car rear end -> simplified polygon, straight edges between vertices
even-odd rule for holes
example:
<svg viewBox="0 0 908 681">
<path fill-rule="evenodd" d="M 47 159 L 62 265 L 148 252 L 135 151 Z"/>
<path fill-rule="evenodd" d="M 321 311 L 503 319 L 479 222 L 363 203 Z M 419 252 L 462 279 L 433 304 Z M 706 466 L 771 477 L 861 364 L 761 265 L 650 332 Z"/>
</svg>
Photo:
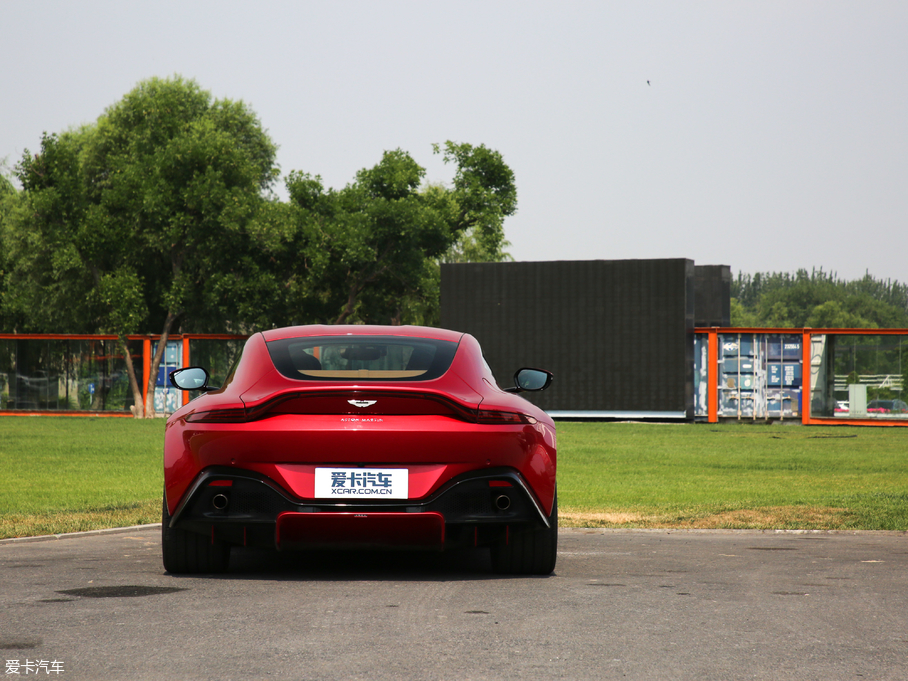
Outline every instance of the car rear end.
<svg viewBox="0 0 908 681">
<path fill-rule="evenodd" d="M 265 350 L 272 366 L 248 385 L 235 386 L 240 398 L 208 399 L 175 414 L 168 427 L 166 523 L 217 545 L 266 546 L 282 549 L 381 548 L 440 550 L 454 546 L 510 546 L 511 537 L 542 529 L 551 535 L 558 516 L 555 507 L 555 434 L 549 417 L 522 399 L 496 389 L 487 375 L 478 345 L 472 337 L 432 331 L 433 337 L 327 334 L 323 326 L 315 336 L 298 336 L 285 330 L 251 340 L 253 354 Z"/>
</svg>

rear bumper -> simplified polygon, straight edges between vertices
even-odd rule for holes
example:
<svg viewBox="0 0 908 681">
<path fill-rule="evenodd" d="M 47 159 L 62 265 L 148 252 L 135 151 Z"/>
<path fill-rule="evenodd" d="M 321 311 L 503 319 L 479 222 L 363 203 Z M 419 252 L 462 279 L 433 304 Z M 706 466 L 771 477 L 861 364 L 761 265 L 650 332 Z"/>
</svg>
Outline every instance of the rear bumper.
<svg viewBox="0 0 908 681">
<path fill-rule="evenodd" d="M 303 513 L 287 512 L 279 515 L 276 522 L 275 542 L 278 549 L 310 549 L 347 547 L 407 549 L 441 549 L 445 542 L 445 521 L 441 514 L 434 512 L 412 513 L 386 512 L 365 512 Z"/>
<path fill-rule="evenodd" d="M 236 545 L 274 547 L 282 549 L 331 548 L 441 549 L 455 545 L 481 545 L 491 543 L 512 526 L 548 526 L 548 518 L 527 483 L 517 471 L 508 468 L 488 469 L 463 474 L 451 480 L 425 500 L 346 500 L 342 503 L 299 499 L 266 476 L 253 472 L 215 466 L 202 472 L 172 516 L 170 526 L 210 536 Z"/>
</svg>

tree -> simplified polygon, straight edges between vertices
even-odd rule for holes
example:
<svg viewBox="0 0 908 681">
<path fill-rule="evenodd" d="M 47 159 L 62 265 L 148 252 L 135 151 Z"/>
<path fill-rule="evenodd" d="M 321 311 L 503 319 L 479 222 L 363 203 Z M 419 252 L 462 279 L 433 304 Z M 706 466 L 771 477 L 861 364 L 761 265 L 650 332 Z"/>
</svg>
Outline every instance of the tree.
<svg viewBox="0 0 908 681">
<path fill-rule="evenodd" d="M 868 274 L 860 280 L 847 282 L 820 270 L 811 271 L 800 270 L 793 275 L 788 273 L 756 274 L 752 276 L 740 274 L 733 284 L 732 296 L 737 302 L 737 310 L 733 310 L 735 319 L 751 321 L 747 326 L 766 327 L 865 328 L 895 328 L 908 326 L 908 286 L 896 282 L 875 280 Z"/>
<path fill-rule="evenodd" d="M 490 260 L 501 256 L 504 243 L 502 221 L 516 210 L 516 192 L 512 173 L 498 153 L 483 147 L 449 142 L 435 150 L 457 165 L 453 187 L 421 186 L 425 171 L 403 150 L 386 151 L 378 165 L 358 172 L 354 181 L 341 190 L 325 189 L 320 177 L 296 171 L 286 180 L 296 228 L 271 230 L 265 233 L 285 235 L 280 243 L 262 244 L 287 271 L 284 322 L 315 321 L 338 324 L 352 321 L 384 323 L 426 322 L 437 308 L 438 261 L 469 239 L 471 249 Z"/>
<path fill-rule="evenodd" d="M 23 190 L 0 196 L 0 237 L 4 252 L 0 256 L 0 319 L 25 332 L 114 332 L 121 338 L 137 416 L 152 416 L 155 381 L 168 336 L 173 330 L 245 332 L 257 327 L 308 322 L 435 323 L 438 317 L 439 261 L 443 259 L 495 260 L 505 257 L 503 220 L 517 209 L 513 174 L 498 153 L 484 147 L 449 142 L 434 149 L 457 167 L 452 187 L 422 186 L 425 170 L 402 150 L 388 151 L 376 166 L 362 170 L 340 191 L 323 187 L 320 177 L 295 171 L 287 178 L 290 202 L 279 202 L 269 191 L 277 175 L 274 146 L 252 111 L 241 102 L 214 99 L 194 82 L 176 78 L 146 80 L 103 113 L 96 123 L 57 134 L 44 134 L 38 154 L 25 153 L 15 170 Z M 126 335 L 158 330 L 161 336 L 147 380 L 145 404 L 126 344 Z"/>
<path fill-rule="evenodd" d="M 451 194 L 456 204 L 457 215 L 455 227 L 458 237 L 444 258 L 445 262 L 494 262 L 511 259 L 503 249 L 510 244 L 504 238 L 503 222 L 505 218 L 515 213 L 517 208 L 517 196 L 513 172 L 504 162 L 500 154 L 483 146 L 476 147 L 466 144 L 458 144 L 448 141 L 442 151 L 440 145 L 434 145 L 434 153 L 444 153 L 444 163 L 455 163 L 457 167 Z"/>
<path fill-rule="evenodd" d="M 85 192 L 80 175 L 80 156 L 92 130 L 85 128 L 56 135 L 43 134 L 40 153 L 32 157 L 27 150 L 15 171 L 23 188 L 5 214 L 3 232 L 8 261 L 3 312 L 19 332 L 90 332 L 98 330 L 100 312 L 96 307 L 97 300 L 94 296 L 92 271 L 86 267 L 80 254 L 79 226 L 84 222 L 86 210 Z"/>
<path fill-rule="evenodd" d="M 6 281 L 11 263 L 8 253 L 9 249 L 7 244 L 9 238 L 7 234 L 12 217 L 16 210 L 19 200 L 19 193 L 11 181 L 8 171 L 8 167 L 5 161 L 0 164 L 0 330 L 6 331 L 14 329 L 16 325 L 12 318 L 6 314 Z"/>
<path fill-rule="evenodd" d="M 747 327 L 754 327 L 758 325 L 755 313 L 748 309 L 736 298 L 731 298 L 730 303 L 730 318 L 731 326 L 744 328 Z"/>
<path fill-rule="evenodd" d="M 268 201 L 268 192 L 277 175 L 274 145 L 251 110 L 242 102 L 215 100 L 194 82 L 176 78 L 144 81 L 101 116 L 95 125 L 60 135 L 45 135 L 40 155 L 25 155 L 17 170 L 31 210 L 16 229 L 20 254 L 29 240 L 42 243 L 53 255 L 54 263 L 24 262 L 16 276 L 39 275 L 37 280 L 58 288 L 53 307 L 61 316 L 31 322 L 58 331 L 83 324 L 122 336 L 156 327 L 162 335 L 147 380 L 147 400 L 144 405 L 129 355 L 125 353 L 138 416 L 152 417 L 155 380 L 169 334 L 179 322 L 184 329 L 241 326 L 239 313 L 249 295 L 248 276 L 254 277 L 260 261 L 250 254 L 249 226 Z M 72 301 L 65 315 L 67 295 Z"/>
<path fill-rule="evenodd" d="M 859 315 L 848 310 L 843 302 L 836 300 L 829 300 L 812 307 L 806 321 L 805 326 L 816 328 L 874 328 L 876 324 Z"/>
</svg>

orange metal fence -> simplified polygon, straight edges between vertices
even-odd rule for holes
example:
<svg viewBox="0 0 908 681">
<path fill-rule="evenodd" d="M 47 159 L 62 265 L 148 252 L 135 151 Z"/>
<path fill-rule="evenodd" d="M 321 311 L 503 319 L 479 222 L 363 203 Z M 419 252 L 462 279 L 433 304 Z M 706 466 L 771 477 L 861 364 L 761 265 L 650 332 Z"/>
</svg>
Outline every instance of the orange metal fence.
<svg viewBox="0 0 908 681">
<path fill-rule="evenodd" d="M 750 328 L 731 328 L 709 327 L 694 329 L 705 361 L 706 396 L 705 403 L 705 418 L 710 424 L 729 418 L 774 418 L 773 413 L 761 412 L 756 406 L 757 394 L 761 387 L 761 377 L 765 388 L 765 364 L 761 369 L 759 361 L 752 361 L 743 374 L 739 371 L 737 377 L 722 373 L 728 348 L 738 351 L 737 360 L 741 366 L 740 348 L 744 343 L 757 344 L 764 337 L 798 338 L 800 343 L 800 382 L 796 391 L 793 380 L 789 393 L 799 392 L 799 407 L 786 414 L 807 425 L 849 425 L 908 426 L 908 404 L 902 400 L 903 388 L 908 388 L 903 377 L 908 376 L 908 329 Z M 779 405 L 784 404 L 782 394 L 787 391 L 782 369 L 795 363 L 783 359 L 784 352 L 780 349 L 775 386 L 766 390 L 778 392 Z M 737 414 L 729 414 L 729 408 L 722 404 L 725 395 L 737 398 Z M 851 370 L 846 376 L 841 373 L 848 364 L 849 356 L 843 350 L 852 350 Z M 853 404 L 848 395 L 864 396 L 865 403 Z M 858 369 L 870 369 L 879 364 L 886 371 L 869 371 L 862 374 Z M 866 403 L 867 390 L 876 391 L 876 399 Z M 742 410 L 740 404 L 748 398 L 753 401 L 750 408 Z M 858 348 L 866 357 L 861 364 L 857 359 Z M 755 352 L 749 352 L 747 360 L 758 359 Z M 785 418 L 786 412 L 780 407 L 778 418 Z M 719 382 L 721 373 L 727 384 Z M 706 342 L 705 352 L 702 347 L 703 338 Z"/>
<path fill-rule="evenodd" d="M 34 414 L 131 416 L 133 394 L 128 380 L 122 344 L 116 335 L 46 334 L 0 334 L 0 414 Z M 167 372 L 178 366 L 187 366 L 194 358 L 210 368 L 215 379 L 222 378 L 247 336 L 227 334 L 178 334 L 169 336 L 164 359 L 157 378 L 155 395 L 156 411 L 166 414 L 188 401 L 188 395 L 170 388 L 166 381 Z M 147 397 L 147 387 L 155 344 L 160 341 L 160 335 L 132 335 L 125 338 L 144 403 Z"/>
<path fill-rule="evenodd" d="M 908 405 L 902 398 L 908 375 L 908 329 L 817 329 L 710 327 L 695 329 L 695 417 L 713 423 L 723 419 L 795 419 L 806 425 L 857 425 L 908 426 Z M 121 341 L 115 335 L 54 335 L 0 334 L 0 414 L 39 414 L 129 416 L 133 398 L 126 374 Z M 166 374 L 175 367 L 201 364 L 211 371 L 213 385 L 221 382 L 247 336 L 224 334 L 186 334 L 170 336 L 163 364 L 156 379 L 155 410 L 165 415 L 188 401 L 188 395 L 167 386 Z M 154 348 L 160 335 L 134 335 L 126 338 L 144 403 Z M 762 359 L 756 348 L 762 343 L 777 343 L 776 349 Z M 736 360 L 737 372 L 729 370 L 729 361 Z M 790 348 L 797 348 L 797 356 L 788 353 Z M 748 350 L 742 363 L 742 347 Z M 737 354 L 731 358 L 729 347 Z"/>
</svg>

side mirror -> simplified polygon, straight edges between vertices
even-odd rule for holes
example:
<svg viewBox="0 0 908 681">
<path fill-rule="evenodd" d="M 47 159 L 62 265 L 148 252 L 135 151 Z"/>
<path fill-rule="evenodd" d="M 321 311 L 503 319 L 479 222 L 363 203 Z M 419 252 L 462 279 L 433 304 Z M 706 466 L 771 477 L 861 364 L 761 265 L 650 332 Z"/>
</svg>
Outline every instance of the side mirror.
<svg viewBox="0 0 908 681">
<path fill-rule="evenodd" d="M 505 389 L 505 392 L 519 393 L 525 391 L 542 391 L 549 387 L 553 379 L 553 373 L 544 370 L 532 368 L 520 368 L 514 375 L 514 379 L 515 387 Z"/>
<path fill-rule="evenodd" d="M 199 367 L 188 367 L 172 371 L 169 375 L 170 384 L 182 390 L 199 390 L 206 391 L 211 389 L 208 385 L 209 375 L 206 369 Z"/>
</svg>

